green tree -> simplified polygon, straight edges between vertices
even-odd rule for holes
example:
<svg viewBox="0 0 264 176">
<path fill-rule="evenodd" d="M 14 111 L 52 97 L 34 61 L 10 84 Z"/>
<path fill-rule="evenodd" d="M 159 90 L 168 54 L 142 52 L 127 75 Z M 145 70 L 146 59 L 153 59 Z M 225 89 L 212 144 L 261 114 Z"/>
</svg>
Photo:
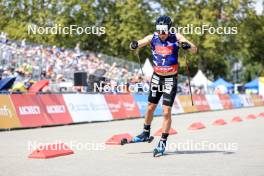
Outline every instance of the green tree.
<svg viewBox="0 0 264 176">
<path fill-rule="evenodd" d="M 103 40 L 104 45 L 100 49 L 107 54 L 120 57 L 131 60 L 135 60 L 135 56 L 132 55 L 129 49 L 129 43 L 133 40 L 137 40 L 151 33 L 153 28 L 153 26 L 150 14 L 151 14 L 149 4 L 144 2 L 143 0 L 129 0 L 125 1 L 121 0 L 117 0 L 113 2 L 109 1 L 99 1 L 99 4 L 97 5 L 101 18 L 101 25 L 106 27 L 106 33 L 104 37 L 104 42 Z M 149 52 L 146 51 L 141 54 L 144 58 L 149 56 Z"/>
</svg>

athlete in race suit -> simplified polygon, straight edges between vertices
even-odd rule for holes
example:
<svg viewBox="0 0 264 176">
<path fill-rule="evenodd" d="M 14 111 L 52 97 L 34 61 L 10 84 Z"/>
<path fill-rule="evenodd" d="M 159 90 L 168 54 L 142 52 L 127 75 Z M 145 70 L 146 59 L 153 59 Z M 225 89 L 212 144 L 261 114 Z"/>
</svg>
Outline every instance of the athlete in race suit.
<svg viewBox="0 0 264 176">
<path fill-rule="evenodd" d="M 162 129 L 162 135 L 158 145 L 156 149 L 162 154 L 165 150 L 169 130 L 171 127 L 171 108 L 173 105 L 177 90 L 177 84 L 178 62 L 178 52 L 180 47 L 186 50 L 188 50 L 192 53 L 196 53 L 197 49 L 195 45 L 189 41 L 182 35 L 178 33 L 174 34 L 170 33 L 170 29 L 172 25 L 172 22 L 170 17 L 164 15 L 159 17 L 156 21 L 156 31 L 154 34 L 146 36 L 146 37 L 138 41 L 132 41 L 129 47 L 133 50 L 149 45 L 151 46 L 152 57 L 154 65 L 154 72 L 151 79 L 147 111 L 145 117 L 144 128 L 143 132 L 139 135 L 133 138 L 133 142 L 140 142 L 147 141 L 150 136 L 150 129 L 151 123 L 153 119 L 153 114 L 160 99 L 163 94 L 163 117 L 164 117 Z"/>
</svg>

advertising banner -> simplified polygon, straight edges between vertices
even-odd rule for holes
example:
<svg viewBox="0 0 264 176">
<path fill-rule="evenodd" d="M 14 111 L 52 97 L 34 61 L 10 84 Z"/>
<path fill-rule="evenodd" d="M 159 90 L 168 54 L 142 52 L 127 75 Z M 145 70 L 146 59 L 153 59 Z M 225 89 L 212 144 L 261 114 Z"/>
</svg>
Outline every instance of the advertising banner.
<svg viewBox="0 0 264 176">
<path fill-rule="evenodd" d="M 133 94 L 133 96 L 136 102 L 140 112 L 140 116 L 143 117 L 145 116 L 146 111 L 148 104 L 148 100 L 147 102 L 148 96 L 145 94 Z"/>
<path fill-rule="evenodd" d="M 251 96 L 250 95 L 242 94 L 244 95 L 239 95 L 239 97 L 244 107 L 249 107 L 254 106 L 254 104 Z"/>
<path fill-rule="evenodd" d="M 44 94 L 42 95 L 37 95 L 39 102 L 43 107 L 43 109 L 45 113 L 46 118 L 48 118 L 51 123 L 54 124 L 68 124 L 73 123 L 73 122 L 67 107 L 66 106 L 63 98 L 61 94 Z"/>
<path fill-rule="evenodd" d="M 193 112 L 197 111 L 197 109 L 195 105 L 193 107 L 191 101 L 191 97 L 188 95 L 181 95 L 179 96 L 178 97 L 178 98 L 182 107 L 185 113 L 186 112 Z"/>
<path fill-rule="evenodd" d="M 135 100 L 133 96 L 129 94 L 105 94 L 104 96 L 110 111 L 112 113 L 113 119 L 122 119 L 139 117 L 141 116 L 140 111 Z"/>
<path fill-rule="evenodd" d="M 65 94 L 63 95 L 64 101 L 72 118 L 74 122 L 83 122 L 100 121 L 104 121 L 111 120 L 112 116 L 110 112 L 106 102 L 103 95 L 99 94 Z"/>
<path fill-rule="evenodd" d="M 207 100 L 211 110 L 217 110 L 224 109 L 222 104 L 220 100 L 218 95 L 213 94 L 209 94 L 205 96 Z"/>
<path fill-rule="evenodd" d="M 205 96 L 203 95 L 193 95 L 193 98 L 194 104 L 196 107 L 198 111 L 209 111 L 210 109 L 210 107 Z"/>
<path fill-rule="evenodd" d="M 264 100 L 263 100 L 261 95 L 251 95 L 253 102 L 255 106 L 260 106 L 264 105 Z"/>
<path fill-rule="evenodd" d="M 230 96 L 232 104 L 233 104 L 233 108 L 238 108 L 242 107 L 242 102 L 238 95 L 234 94 L 230 94 L 229 96 Z"/>
<path fill-rule="evenodd" d="M 13 106 L 10 98 L 9 95 L 0 95 L 0 127 L 1 129 L 10 128 L 20 127 L 20 123 L 15 111 L 14 107 Z"/>
<path fill-rule="evenodd" d="M 184 113 L 184 111 L 182 107 L 178 98 L 178 96 L 176 96 L 175 99 L 172 109 L 172 114 L 177 114 Z"/>
<path fill-rule="evenodd" d="M 233 107 L 232 102 L 229 96 L 230 95 L 224 94 L 220 94 L 218 95 L 221 102 L 225 110 L 226 109 L 232 109 Z"/>
<path fill-rule="evenodd" d="M 126 117 L 130 118 L 131 117 L 135 118 L 136 117 L 140 118 L 139 117 L 141 116 L 140 113 L 139 109 L 136 102 L 134 98 L 131 94 L 122 94 L 118 95 L 122 101 L 122 104 L 125 110 L 126 116 Z"/>
<path fill-rule="evenodd" d="M 39 103 L 36 95 L 32 94 L 12 94 L 10 96 L 14 105 L 17 115 L 20 121 L 22 127 L 34 127 L 48 125 L 52 124 L 46 117 L 45 119 L 44 113 L 45 113 L 42 107 Z"/>
<path fill-rule="evenodd" d="M 112 115 L 113 119 L 120 119 L 127 118 L 126 116 L 126 112 L 125 108 L 124 108 L 122 103 L 123 103 L 121 98 L 118 96 L 114 94 L 105 94 L 104 97 L 108 106 L 109 109 Z"/>
</svg>

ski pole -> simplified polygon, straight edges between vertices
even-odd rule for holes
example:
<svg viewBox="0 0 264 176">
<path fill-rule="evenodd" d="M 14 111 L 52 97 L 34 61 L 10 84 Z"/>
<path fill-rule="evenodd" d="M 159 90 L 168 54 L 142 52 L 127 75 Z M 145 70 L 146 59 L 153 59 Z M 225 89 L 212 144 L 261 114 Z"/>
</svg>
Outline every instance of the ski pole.
<svg viewBox="0 0 264 176">
<path fill-rule="evenodd" d="M 142 67 L 140 58 L 139 54 L 139 50 L 136 50 L 135 53 L 136 57 L 137 56 L 140 67 L 142 74 L 143 78 L 144 76 L 144 75 Z"/>
<path fill-rule="evenodd" d="M 192 106 L 194 105 L 193 100 L 191 87 L 190 82 L 190 74 L 189 65 L 188 61 L 186 57 L 186 52 L 185 50 L 183 56 L 184 54 L 184 58 L 186 62 L 186 67 L 187 71 L 188 81 L 189 90 L 191 98 Z"/>
</svg>

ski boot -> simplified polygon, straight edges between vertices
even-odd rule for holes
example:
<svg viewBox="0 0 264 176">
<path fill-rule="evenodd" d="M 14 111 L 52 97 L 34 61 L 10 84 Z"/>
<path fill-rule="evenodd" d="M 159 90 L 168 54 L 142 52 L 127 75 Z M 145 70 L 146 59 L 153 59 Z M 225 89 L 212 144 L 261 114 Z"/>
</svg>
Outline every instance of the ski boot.
<svg viewBox="0 0 264 176">
<path fill-rule="evenodd" d="M 121 145 L 129 144 L 131 143 L 146 142 L 151 143 L 153 141 L 154 137 L 152 136 L 146 135 L 144 132 L 139 135 L 134 137 L 133 137 L 131 141 L 129 141 L 125 138 L 121 139 Z"/>
<path fill-rule="evenodd" d="M 153 142 L 151 141 L 155 138 L 152 136 L 146 135 L 143 131 L 140 135 L 133 137 L 131 142 L 133 143 L 142 142 L 149 142 L 147 143 Z"/>
</svg>

